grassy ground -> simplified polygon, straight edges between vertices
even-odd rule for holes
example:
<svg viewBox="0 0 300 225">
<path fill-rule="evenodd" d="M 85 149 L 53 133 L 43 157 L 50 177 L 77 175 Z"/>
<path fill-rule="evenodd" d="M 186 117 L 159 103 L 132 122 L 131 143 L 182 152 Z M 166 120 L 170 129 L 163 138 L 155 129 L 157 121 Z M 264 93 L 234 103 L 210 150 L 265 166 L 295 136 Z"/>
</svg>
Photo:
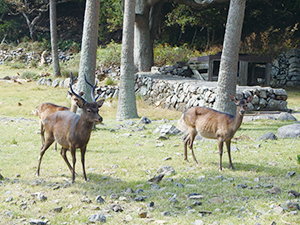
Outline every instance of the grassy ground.
<svg viewBox="0 0 300 225">
<path fill-rule="evenodd" d="M 272 141 L 254 142 L 256 138 L 267 132 L 277 133 L 278 128 L 292 122 L 268 121 L 244 122 L 235 137 L 246 135 L 250 139 L 232 141 L 239 150 L 232 153 L 233 161 L 236 170 L 232 171 L 228 169 L 228 159 L 226 150 L 223 159 L 224 172 L 218 172 L 218 158 L 216 141 L 196 141 L 194 148 L 200 166 L 195 166 L 189 153 L 190 163 L 183 161 L 183 146 L 180 136 L 172 136 L 165 140 L 157 141 L 159 134 L 153 134 L 154 129 L 163 123 L 160 119 L 165 118 L 175 125 L 181 113 L 147 106 L 143 101 L 138 100 L 138 114 L 149 118 L 154 121 L 139 131 L 136 128 L 142 128 L 137 118 L 134 126 L 125 127 L 126 121 L 115 121 L 117 101 L 107 103 L 99 110 L 105 123 L 92 132 L 86 156 L 87 183 L 83 181 L 79 152 L 77 152 L 77 162 L 76 167 L 78 175 L 74 184 L 70 184 L 71 174 L 59 153 L 50 148 L 44 156 L 41 167 L 41 174 L 39 178 L 34 175 L 41 145 L 38 120 L 31 112 L 40 103 L 47 101 L 66 106 L 70 106 L 65 89 L 55 89 L 51 87 L 37 86 L 34 82 L 21 84 L 0 82 L 0 173 L 4 178 L 0 183 L 0 224 L 28 224 L 31 218 L 46 220 L 53 224 L 87 224 L 89 216 L 101 212 L 106 216 L 107 224 L 189 224 L 200 219 L 207 225 L 217 221 L 221 224 L 270 224 L 274 221 L 278 224 L 298 224 L 300 220 L 299 211 L 297 215 L 291 215 L 290 209 L 278 214 L 271 208 L 280 205 L 285 206 L 287 200 L 297 201 L 288 196 L 288 191 L 293 190 L 300 192 L 299 181 L 299 167 L 296 158 L 299 153 L 299 139 L 288 139 Z M 158 174 L 157 169 L 161 166 L 172 166 L 176 173 L 164 178 L 159 184 L 159 190 L 153 189 L 146 181 Z M 299 91 L 289 90 L 288 107 L 296 110 L 300 109 Z M 144 202 L 133 201 L 138 194 L 126 193 L 127 188 L 144 190 L 139 195 L 148 196 Z M 188 198 L 191 193 L 203 194 L 202 204 L 198 206 L 192 205 L 195 201 Z M 267 192 L 269 185 L 280 187 L 281 193 L 274 195 Z M 123 212 L 115 212 L 110 209 L 113 204 L 118 204 L 123 208 Z M 224 202 L 217 205 L 209 201 L 214 197 L 222 198 Z M 105 200 L 105 204 L 99 204 L 94 200 L 100 194 Z M 47 201 L 40 201 L 35 194 L 40 193 L 47 197 Z M 176 193 L 178 203 L 170 203 L 169 198 Z M 290 178 L 286 178 L 287 171 L 295 171 L 296 175 Z M 139 212 L 147 212 L 147 218 L 139 218 Z M 147 204 L 153 200 L 154 208 L 148 208 Z M 213 212 L 212 213 L 199 215 L 199 211 Z M 170 212 L 171 216 L 163 216 L 162 212 Z M 54 212 L 57 207 L 62 207 L 61 212 Z M 156 147 L 159 142 L 164 143 L 162 147 Z M 171 160 L 163 161 L 164 157 L 171 157 Z M 114 199 L 114 194 L 118 194 L 121 198 Z M 180 188 L 177 183 L 185 185 Z M 109 132 L 113 128 L 117 132 Z M 261 188 L 254 188 L 260 184 Z M 240 186 L 247 185 L 246 189 Z M 85 200 L 90 199 L 90 204 Z"/>
</svg>

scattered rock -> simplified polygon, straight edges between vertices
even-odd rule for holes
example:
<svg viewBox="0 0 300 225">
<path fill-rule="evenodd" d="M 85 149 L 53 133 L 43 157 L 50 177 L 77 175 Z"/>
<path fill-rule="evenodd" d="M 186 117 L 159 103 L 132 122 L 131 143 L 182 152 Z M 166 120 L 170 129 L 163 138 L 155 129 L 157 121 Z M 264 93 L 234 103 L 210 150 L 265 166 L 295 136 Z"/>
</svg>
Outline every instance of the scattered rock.
<svg viewBox="0 0 300 225">
<path fill-rule="evenodd" d="M 88 221 L 92 223 L 99 222 L 104 222 L 104 223 L 106 222 L 106 218 L 103 214 L 99 213 L 97 214 L 96 214 L 89 216 L 88 220 L 90 220 Z"/>
<path fill-rule="evenodd" d="M 160 174 L 168 176 L 174 174 L 175 172 L 174 168 L 170 166 L 161 166 L 158 170 L 157 168 L 157 172 Z"/>
<path fill-rule="evenodd" d="M 223 204 L 224 202 L 223 198 L 219 197 L 214 197 L 210 199 L 209 202 L 213 204 Z"/>
<path fill-rule="evenodd" d="M 47 221 L 43 221 L 38 219 L 30 219 L 29 222 L 30 225 L 46 225 L 47 223 Z"/>
<path fill-rule="evenodd" d="M 151 123 L 151 120 L 146 117 L 147 116 L 143 116 L 140 121 L 139 123 L 147 124 Z"/>
<path fill-rule="evenodd" d="M 100 204 L 106 203 L 105 202 L 105 201 L 101 195 L 100 195 L 96 197 L 95 201 Z"/>
<path fill-rule="evenodd" d="M 255 141 L 270 140 L 277 140 L 277 138 L 275 134 L 271 132 L 268 132 L 266 133 L 255 140 Z"/>
<path fill-rule="evenodd" d="M 146 218 L 147 216 L 147 212 L 141 212 L 138 214 L 139 218 Z"/>
<path fill-rule="evenodd" d="M 122 212 L 123 210 L 121 206 L 116 204 L 115 204 L 111 206 L 111 209 L 115 212 Z"/>
<path fill-rule="evenodd" d="M 285 112 L 281 112 L 278 117 L 277 119 L 283 121 L 297 121 L 297 120 L 292 114 Z"/>
<path fill-rule="evenodd" d="M 300 124 L 295 123 L 295 124 L 288 125 L 281 127 L 277 130 L 278 137 L 281 138 L 298 138 L 300 135 Z"/>
<path fill-rule="evenodd" d="M 266 191 L 269 193 L 272 194 L 277 194 L 281 193 L 281 191 L 279 187 L 276 186 Z"/>
<path fill-rule="evenodd" d="M 160 174 L 156 176 L 155 176 L 147 181 L 150 183 L 159 183 L 165 175 L 164 174 Z"/>
<path fill-rule="evenodd" d="M 181 131 L 177 129 L 174 125 L 168 124 L 165 124 L 161 125 L 154 130 L 153 133 L 154 134 L 158 133 L 162 136 L 167 135 L 177 135 L 182 133 Z"/>
<path fill-rule="evenodd" d="M 300 197 L 300 193 L 296 191 L 292 190 L 291 190 L 287 193 L 291 194 L 296 198 Z"/>
<path fill-rule="evenodd" d="M 163 216 L 171 216 L 171 213 L 167 211 L 163 212 L 160 214 Z"/>
<path fill-rule="evenodd" d="M 292 177 L 297 173 L 293 171 L 292 171 L 288 171 L 285 177 L 288 178 Z"/>
</svg>

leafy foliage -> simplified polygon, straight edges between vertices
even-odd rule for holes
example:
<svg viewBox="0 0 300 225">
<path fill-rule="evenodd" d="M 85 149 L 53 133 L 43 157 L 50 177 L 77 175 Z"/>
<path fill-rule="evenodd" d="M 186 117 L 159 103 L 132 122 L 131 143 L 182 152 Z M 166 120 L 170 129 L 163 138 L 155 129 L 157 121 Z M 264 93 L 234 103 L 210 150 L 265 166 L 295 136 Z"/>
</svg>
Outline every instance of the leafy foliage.
<svg viewBox="0 0 300 225">
<path fill-rule="evenodd" d="M 102 47 L 98 48 L 97 53 L 97 61 L 100 65 L 101 66 L 105 66 L 118 65 L 119 67 L 121 60 L 121 44 L 116 43 L 116 42 L 113 41 L 104 47 Z"/>
</svg>

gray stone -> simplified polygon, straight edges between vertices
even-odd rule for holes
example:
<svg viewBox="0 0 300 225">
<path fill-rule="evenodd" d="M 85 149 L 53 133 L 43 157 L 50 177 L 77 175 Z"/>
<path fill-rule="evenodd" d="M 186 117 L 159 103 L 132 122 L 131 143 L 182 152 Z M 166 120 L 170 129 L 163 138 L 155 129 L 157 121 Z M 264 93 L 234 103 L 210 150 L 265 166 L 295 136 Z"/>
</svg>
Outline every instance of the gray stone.
<svg viewBox="0 0 300 225">
<path fill-rule="evenodd" d="M 106 218 L 103 214 L 99 213 L 97 214 L 96 214 L 89 216 L 88 220 L 90 220 L 88 221 L 94 223 L 97 222 L 101 222 L 105 223 L 106 222 Z"/>
<path fill-rule="evenodd" d="M 39 79 L 37 83 L 39 85 L 45 85 L 46 81 L 46 79 L 47 78 L 43 77 Z"/>
<path fill-rule="evenodd" d="M 174 174 L 175 172 L 174 168 L 170 166 L 161 166 L 158 170 L 157 168 L 157 172 L 160 174 L 162 174 L 168 176 Z"/>
<path fill-rule="evenodd" d="M 147 124 L 151 123 L 151 120 L 146 117 L 147 116 L 143 116 L 140 121 L 139 123 Z"/>
<path fill-rule="evenodd" d="M 177 129 L 174 125 L 168 124 L 163 124 L 156 128 L 153 132 L 153 134 L 160 133 L 161 136 L 168 135 L 176 135 L 181 134 L 181 131 Z"/>
<path fill-rule="evenodd" d="M 298 120 L 291 114 L 286 112 L 281 112 L 278 117 L 277 119 L 283 121 L 294 121 Z"/>
<path fill-rule="evenodd" d="M 295 124 L 288 125 L 281 127 L 277 130 L 278 137 L 281 138 L 298 138 L 300 135 L 300 124 L 295 123 Z"/>
<path fill-rule="evenodd" d="M 52 87 L 54 87 L 54 88 L 59 86 L 59 79 L 58 78 L 56 79 L 52 82 Z"/>
<path fill-rule="evenodd" d="M 264 134 L 255 140 L 255 141 L 270 140 L 277 140 L 277 138 L 275 134 L 271 132 L 268 132 Z"/>
<path fill-rule="evenodd" d="M 101 195 L 100 195 L 96 197 L 95 201 L 100 204 L 106 203 L 105 202 L 105 201 L 102 197 Z"/>
<path fill-rule="evenodd" d="M 47 221 L 43 221 L 38 219 L 30 219 L 29 222 L 30 225 L 46 225 L 47 223 Z"/>
</svg>

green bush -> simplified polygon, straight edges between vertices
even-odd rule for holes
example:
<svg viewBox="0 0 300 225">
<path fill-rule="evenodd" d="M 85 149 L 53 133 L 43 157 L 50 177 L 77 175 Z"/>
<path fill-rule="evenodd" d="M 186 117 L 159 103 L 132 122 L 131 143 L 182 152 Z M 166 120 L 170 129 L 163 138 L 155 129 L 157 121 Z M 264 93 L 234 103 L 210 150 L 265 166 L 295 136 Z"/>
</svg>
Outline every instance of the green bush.
<svg viewBox="0 0 300 225">
<path fill-rule="evenodd" d="M 108 66 L 115 65 L 120 66 L 121 60 L 121 44 L 118 44 L 113 41 L 112 42 L 107 45 L 108 46 L 98 48 L 97 53 L 97 64 L 99 64 L 102 66 Z"/>
<path fill-rule="evenodd" d="M 40 77 L 39 76 L 36 72 L 28 71 L 24 71 L 21 76 L 21 78 L 25 79 L 29 79 L 36 80 Z"/>
<path fill-rule="evenodd" d="M 160 44 L 154 48 L 154 64 L 158 66 L 168 65 L 172 65 L 178 61 L 182 61 L 186 62 L 192 57 L 196 57 L 200 56 L 200 52 L 196 50 L 192 50 L 190 49 L 185 45 L 177 47 L 178 46 L 173 47 L 167 44 L 162 45 Z"/>
<path fill-rule="evenodd" d="M 111 77 L 107 77 L 106 79 L 105 77 L 104 84 L 107 85 L 108 85 L 112 86 L 116 84 L 116 83 Z"/>
<path fill-rule="evenodd" d="M 12 63 L 10 67 L 13 69 L 21 69 L 25 68 L 25 64 L 23 63 L 15 62 L 17 63 Z"/>
</svg>

